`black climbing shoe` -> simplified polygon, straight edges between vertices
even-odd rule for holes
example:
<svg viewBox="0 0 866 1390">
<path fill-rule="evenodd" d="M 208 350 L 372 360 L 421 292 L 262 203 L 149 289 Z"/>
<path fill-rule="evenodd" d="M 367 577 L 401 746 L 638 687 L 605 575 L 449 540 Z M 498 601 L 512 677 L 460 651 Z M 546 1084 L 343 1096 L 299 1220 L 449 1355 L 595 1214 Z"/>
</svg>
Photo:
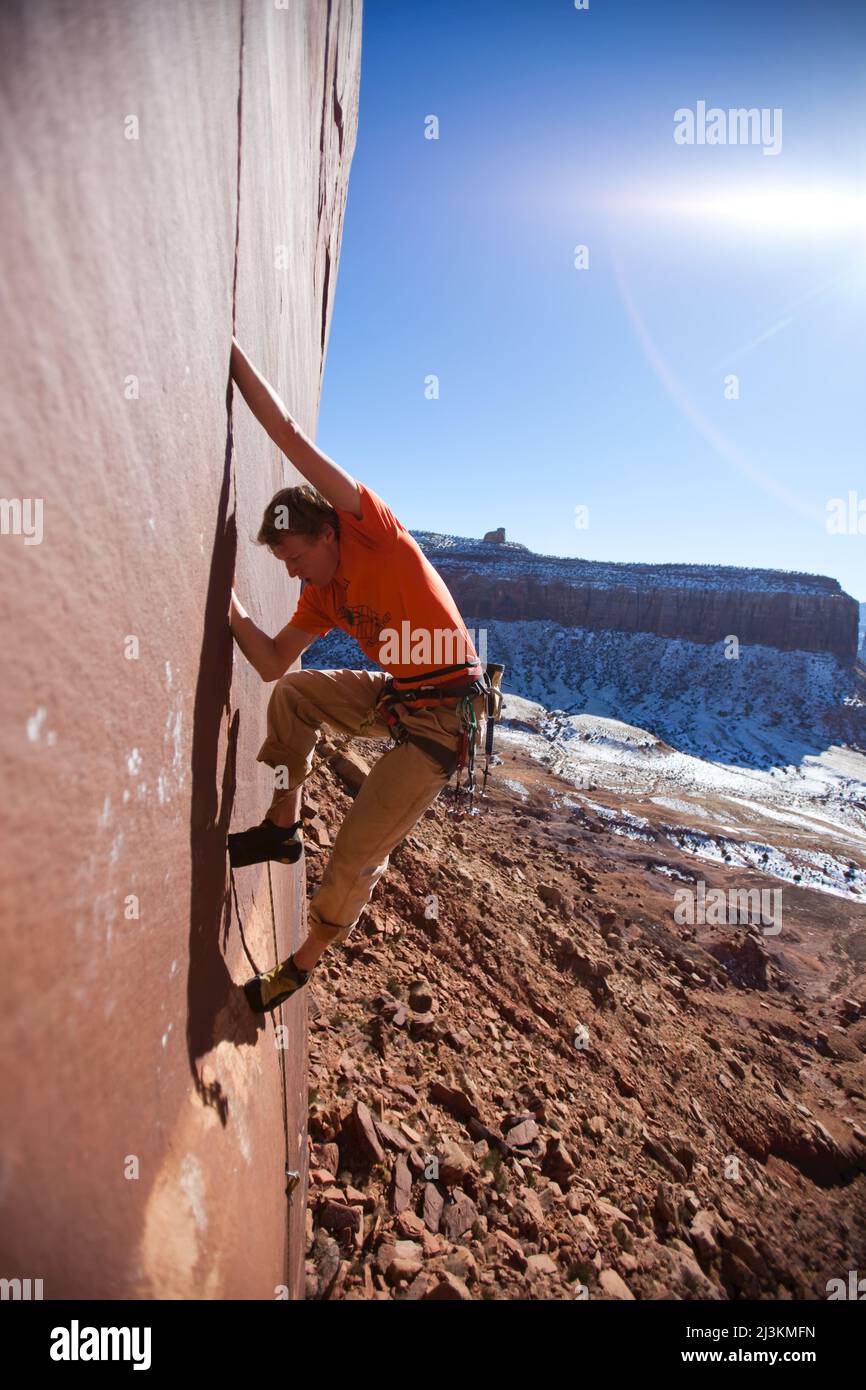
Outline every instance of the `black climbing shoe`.
<svg viewBox="0 0 866 1390">
<path fill-rule="evenodd" d="M 302 822 L 298 821 L 289 827 L 282 827 L 265 818 L 260 824 L 242 832 L 232 833 L 227 836 L 230 861 L 233 868 L 274 860 L 284 864 L 292 864 L 298 861 L 303 853 Z"/>
<path fill-rule="evenodd" d="M 300 970 L 294 963 L 291 955 L 287 960 L 266 973 L 257 975 L 245 983 L 243 987 L 250 1008 L 258 1014 L 273 1010 L 306 984 L 312 972 Z"/>
</svg>

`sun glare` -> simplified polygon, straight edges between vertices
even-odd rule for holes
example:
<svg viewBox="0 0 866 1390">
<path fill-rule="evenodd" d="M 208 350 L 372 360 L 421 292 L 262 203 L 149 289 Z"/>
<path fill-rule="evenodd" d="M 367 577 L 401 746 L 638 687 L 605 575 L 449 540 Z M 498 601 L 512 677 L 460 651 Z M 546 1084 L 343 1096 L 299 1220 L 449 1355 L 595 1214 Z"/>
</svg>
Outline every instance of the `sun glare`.
<svg viewBox="0 0 866 1390">
<path fill-rule="evenodd" d="M 843 233 L 866 229 L 866 194 L 823 187 L 810 187 L 798 189 L 757 191 L 723 194 L 716 193 L 685 199 L 656 202 L 656 207 L 678 214 L 736 223 L 752 231 L 766 230 L 774 233 L 807 234 Z"/>
</svg>

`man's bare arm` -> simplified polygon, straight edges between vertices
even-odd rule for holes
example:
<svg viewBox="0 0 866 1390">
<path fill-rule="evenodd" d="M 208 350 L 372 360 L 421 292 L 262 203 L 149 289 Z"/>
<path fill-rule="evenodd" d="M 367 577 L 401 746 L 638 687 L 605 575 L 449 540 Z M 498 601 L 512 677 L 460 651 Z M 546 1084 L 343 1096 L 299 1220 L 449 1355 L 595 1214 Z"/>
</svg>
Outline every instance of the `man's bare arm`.
<svg viewBox="0 0 866 1390">
<path fill-rule="evenodd" d="M 235 338 L 232 338 L 231 373 L 249 407 L 271 438 L 307 480 L 333 507 L 348 511 L 361 518 L 360 496 L 356 481 L 316 446 L 293 419 L 279 396 L 251 364 Z"/>
<path fill-rule="evenodd" d="M 269 637 L 249 616 L 232 588 L 229 616 L 230 627 L 237 644 L 263 680 L 267 682 L 278 680 L 312 643 L 316 639 L 313 635 L 287 624 L 275 638 Z"/>
</svg>

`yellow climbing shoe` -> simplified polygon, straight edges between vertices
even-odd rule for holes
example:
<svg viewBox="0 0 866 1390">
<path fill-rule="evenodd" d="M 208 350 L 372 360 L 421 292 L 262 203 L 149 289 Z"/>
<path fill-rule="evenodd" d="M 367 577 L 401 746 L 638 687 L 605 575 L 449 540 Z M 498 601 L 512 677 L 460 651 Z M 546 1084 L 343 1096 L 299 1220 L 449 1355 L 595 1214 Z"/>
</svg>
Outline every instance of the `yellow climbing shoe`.
<svg viewBox="0 0 866 1390">
<path fill-rule="evenodd" d="M 273 1010 L 306 984 L 312 972 L 300 970 L 294 963 L 292 956 L 268 972 L 254 976 L 242 986 L 251 1009 L 258 1014 Z"/>
</svg>

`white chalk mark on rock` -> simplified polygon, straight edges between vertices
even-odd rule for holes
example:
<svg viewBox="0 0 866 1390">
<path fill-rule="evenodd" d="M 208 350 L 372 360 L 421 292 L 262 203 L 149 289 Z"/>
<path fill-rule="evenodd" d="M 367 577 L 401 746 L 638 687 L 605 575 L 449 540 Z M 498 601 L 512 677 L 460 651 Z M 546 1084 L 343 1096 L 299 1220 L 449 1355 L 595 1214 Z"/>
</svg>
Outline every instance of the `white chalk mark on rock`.
<svg viewBox="0 0 866 1390">
<path fill-rule="evenodd" d="M 39 706 L 34 715 L 27 720 L 26 728 L 28 739 L 32 742 L 40 742 L 42 735 L 42 728 L 47 717 L 47 708 Z M 55 731 L 47 731 L 45 735 L 45 743 L 50 746 L 55 744 L 57 736 Z"/>
</svg>

